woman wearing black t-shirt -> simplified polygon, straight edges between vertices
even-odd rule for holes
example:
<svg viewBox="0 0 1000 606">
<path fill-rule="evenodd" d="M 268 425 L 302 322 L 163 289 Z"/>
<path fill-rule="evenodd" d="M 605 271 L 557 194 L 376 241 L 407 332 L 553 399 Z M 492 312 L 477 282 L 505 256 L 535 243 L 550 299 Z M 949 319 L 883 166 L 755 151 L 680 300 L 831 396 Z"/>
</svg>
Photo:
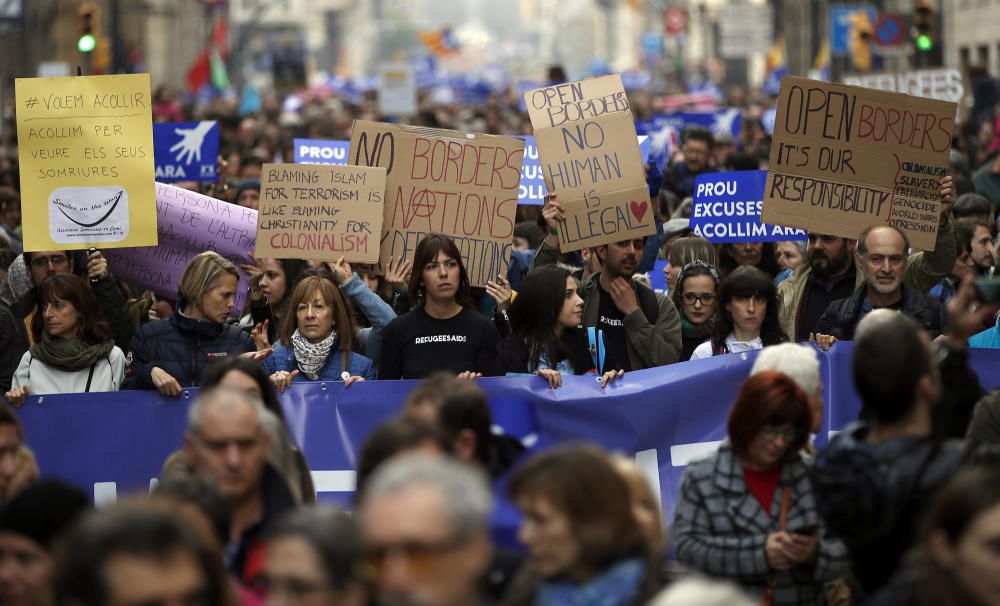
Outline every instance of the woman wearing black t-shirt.
<svg viewBox="0 0 1000 606">
<path fill-rule="evenodd" d="M 479 376 L 490 373 L 499 335 L 493 323 L 475 311 L 470 293 L 470 283 L 457 246 L 446 235 L 428 234 L 418 245 L 413 256 L 413 269 L 409 283 L 409 296 L 418 306 L 390 322 L 383 331 L 383 343 L 378 374 L 379 379 L 422 379 L 439 370 L 451 370 L 462 376 Z"/>
<path fill-rule="evenodd" d="M 495 365 L 498 374 L 536 374 L 544 377 L 552 388 L 562 387 L 562 375 L 597 374 L 585 332 L 580 326 L 583 310 L 583 301 L 577 292 L 577 281 L 566 268 L 555 265 L 538 268 L 526 277 L 510 310 L 512 333 L 501 341 Z M 602 387 L 623 374 L 622 370 L 610 370 L 600 377 Z"/>
</svg>

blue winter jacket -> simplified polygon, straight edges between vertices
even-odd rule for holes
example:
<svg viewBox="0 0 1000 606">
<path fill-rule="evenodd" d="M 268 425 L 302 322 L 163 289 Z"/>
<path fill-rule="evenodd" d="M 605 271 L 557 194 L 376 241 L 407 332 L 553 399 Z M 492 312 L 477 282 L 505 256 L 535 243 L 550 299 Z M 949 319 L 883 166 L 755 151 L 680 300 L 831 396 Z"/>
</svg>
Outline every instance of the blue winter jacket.
<svg viewBox="0 0 1000 606">
<path fill-rule="evenodd" d="M 250 335 L 237 326 L 196 320 L 175 311 L 169 318 L 152 321 L 145 324 L 134 334 L 130 343 L 127 370 L 122 389 L 154 389 L 150 374 L 154 367 L 159 367 L 175 378 L 182 387 L 197 386 L 200 382 L 204 372 L 211 364 L 227 357 L 239 355 L 255 349 Z"/>
<path fill-rule="evenodd" d="M 293 347 L 279 344 L 274 345 L 272 354 L 264 360 L 263 366 L 269 374 L 281 371 L 291 372 L 299 369 L 297 363 Z M 353 376 L 360 376 L 373 381 L 376 377 L 375 365 L 371 359 L 363 355 L 350 352 L 347 371 Z M 341 374 L 342 355 L 336 347 L 336 341 L 326 363 L 320 371 L 317 380 L 322 381 L 343 381 Z M 305 375 L 301 374 L 295 379 L 310 380 Z"/>
</svg>

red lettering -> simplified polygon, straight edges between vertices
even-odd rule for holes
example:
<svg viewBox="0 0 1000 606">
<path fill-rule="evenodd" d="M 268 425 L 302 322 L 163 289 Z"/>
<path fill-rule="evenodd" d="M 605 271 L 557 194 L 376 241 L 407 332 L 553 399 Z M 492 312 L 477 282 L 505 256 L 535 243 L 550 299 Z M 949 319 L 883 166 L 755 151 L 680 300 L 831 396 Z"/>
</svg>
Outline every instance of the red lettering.
<svg viewBox="0 0 1000 606">
<path fill-rule="evenodd" d="M 495 150 L 495 154 L 493 159 L 490 183 L 491 188 L 497 178 L 503 183 L 503 177 L 499 170 L 506 166 L 507 162 L 506 153 L 504 149 L 497 147 Z M 498 158 L 500 161 L 498 164 Z"/>
<path fill-rule="evenodd" d="M 411 170 L 411 179 L 417 180 L 426 178 L 430 169 L 430 160 L 426 157 L 430 149 L 430 142 L 426 139 L 417 137 L 415 141 L 413 160 Z M 423 163 L 418 163 L 418 159 L 422 159 Z"/>
<path fill-rule="evenodd" d="M 447 145 L 447 157 L 443 180 L 448 181 L 448 167 L 454 167 L 454 180 L 460 184 L 462 173 L 459 161 L 463 155 L 463 145 L 459 142 L 449 142 Z"/>
<path fill-rule="evenodd" d="M 873 117 L 873 107 L 868 105 L 862 104 L 859 123 L 859 130 L 857 134 L 858 138 L 869 138 L 872 134 L 874 130 Z M 868 130 L 864 130 L 866 126 Z"/>
</svg>

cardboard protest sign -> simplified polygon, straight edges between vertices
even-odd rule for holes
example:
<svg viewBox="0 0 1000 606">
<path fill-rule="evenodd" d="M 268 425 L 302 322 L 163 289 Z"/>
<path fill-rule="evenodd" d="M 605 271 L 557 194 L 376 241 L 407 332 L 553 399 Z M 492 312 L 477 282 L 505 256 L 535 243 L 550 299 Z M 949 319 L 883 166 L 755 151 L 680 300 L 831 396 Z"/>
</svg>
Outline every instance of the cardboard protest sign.
<svg viewBox="0 0 1000 606">
<path fill-rule="evenodd" d="M 261 191 L 255 255 L 259 258 L 285 258 L 335 261 L 342 256 L 349 262 L 374 263 L 378 261 L 385 189 L 385 169 L 380 167 L 320 165 L 263 164 L 261 176 Z"/>
<path fill-rule="evenodd" d="M 347 164 L 350 142 L 345 140 L 300 139 L 296 137 L 293 141 L 293 161 L 297 163 L 328 164 L 341 165 Z"/>
<path fill-rule="evenodd" d="M 155 179 L 160 182 L 193 181 L 214 181 L 218 180 L 217 167 L 217 160 L 219 148 L 219 130 L 218 123 L 214 121 L 202 121 L 200 122 L 164 122 L 154 124 L 154 143 Z"/>
<path fill-rule="evenodd" d="M 405 64 L 382 65 L 379 70 L 380 82 L 378 90 L 378 101 L 381 112 L 389 116 L 409 116 L 417 113 L 417 86 L 413 67 Z"/>
<path fill-rule="evenodd" d="M 27 251 L 96 247 L 107 248 L 157 244 L 150 83 L 148 74 L 57 78 L 16 79 L 17 121 L 23 214 L 24 246 Z"/>
<path fill-rule="evenodd" d="M 544 205 L 544 196 L 547 192 L 537 147 L 533 136 L 520 136 L 525 142 L 525 151 L 521 174 L 518 204 L 525 205 Z M 650 137 L 641 134 L 637 138 L 639 143 L 641 155 L 644 163 L 648 161 L 653 143 Z"/>
<path fill-rule="evenodd" d="M 955 104 L 941 101 L 786 76 L 781 83 L 762 216 L 764 222 L 816 231 L 822 234 L 856 238 L 867 226 L 890 223 L 905 232 L 914 248 L 933 250 L 940 218 L 939 181 L 948 172 L 948 157 L 954 128 Z"/>
<path fill-rule="evenodd" d="M 714 243 L 731 243 L 800 240 L 807 240 L 806 232 L 797 228 L 761 223 L 760 216 L 768 171 L 737 171 L 733 172 L 701 174 L 696 177 L 690 225 L 696 234 Z"/>
<path fill-rule="evenodd" d="M 116 278 L 152 291 L 161 296 L 174 299 L 178 297 L 178 283 L 185 267 L 192 257 L 207 250 L 214 251 L 238 265 L 254 263 L 249 255 L 254 248 L 258 212 L 171 185 L 155 183 L 156 200 L 155 209 L 158 228 L 158 245 L 149 247 L 107 249 L 103 251 Z M 233 314 L 238 316 L 243 310 L 247 284 L 242 272 Z"/>
<path fill-rule="evenodd" d="M 507 272 L 510 255 L 525 142 L 519 139 L 440 129 L 431 129 L 358 120 L 354 122 L 350 151 L 350 163 L 362 166 L 381 166 L 387 169 L 386 191 L 381 240 L 381 263 L 396 255 L 410 258 L 421 239 L 430 232 L 438 232 L 450 236 L 458 246 L 472 286 L 484 286 L 487 281 Z"/>
<path fill-rule="evenodd" d="M 637 141 L 631 110 L 620 78 L 618 74 L 531 90 L 524 95 L 534 130 L 547 190 L 557 193 L 566 211 L 566 219 L 558 230 L 560 248 L 565 252 L 653 234 L 656 230 L 653 211 L 645 181 L 644 165 Z"/>
</svg>

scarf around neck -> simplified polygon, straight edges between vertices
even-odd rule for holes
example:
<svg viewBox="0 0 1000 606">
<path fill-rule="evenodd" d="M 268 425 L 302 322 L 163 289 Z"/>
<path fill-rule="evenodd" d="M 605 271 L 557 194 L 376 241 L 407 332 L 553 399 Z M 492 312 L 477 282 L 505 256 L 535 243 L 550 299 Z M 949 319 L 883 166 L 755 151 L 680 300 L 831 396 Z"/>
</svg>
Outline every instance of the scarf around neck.
<svg viewBox="0 0 1000 606">
<path fill-rule="evenodd" d="M 691 323 L 683 312 L 680 315 L 682 326 L 682 334 L 684 338 L 693 339 L 699 339 L 704 340 L 710 337 L 714 324 L 714 317 L 710 317 L 707 321 L 700 325 Z"/>
<path fill-rule="evenodd" d="M 550 581 L 542 584 L 538 594 L 537 606 L 627 606 L 633 603 L 638 595 L 645 576 L 645 567 L 641 558 L 630 558 L 617 563 L 583 585 L 578 585 L 565 581 Z"/>
<path fill-rule="evenodd" d="M 99 360 L 107 357 L 114 346 L 113 340 L 109 339 L 97 344 L 88 344 L 79 338 L 65 339 L 51 336 L 43 331 L 41 341 L 33 345 L 30 350 L 32 356 L 47 365 L 65 371 L 76 371 L 84 369 L 92 365 Z"/>
<path fill-rule="evenodd" d="M 296 329 L 292 335 L 291 339 L 298 368 L 309 380 L 317 380 L 320 371 L 324 366 L 337 339 L 337 330 L 332 330 L 328 336 L 318 343 L 311 343 Z"/>
</svg>

